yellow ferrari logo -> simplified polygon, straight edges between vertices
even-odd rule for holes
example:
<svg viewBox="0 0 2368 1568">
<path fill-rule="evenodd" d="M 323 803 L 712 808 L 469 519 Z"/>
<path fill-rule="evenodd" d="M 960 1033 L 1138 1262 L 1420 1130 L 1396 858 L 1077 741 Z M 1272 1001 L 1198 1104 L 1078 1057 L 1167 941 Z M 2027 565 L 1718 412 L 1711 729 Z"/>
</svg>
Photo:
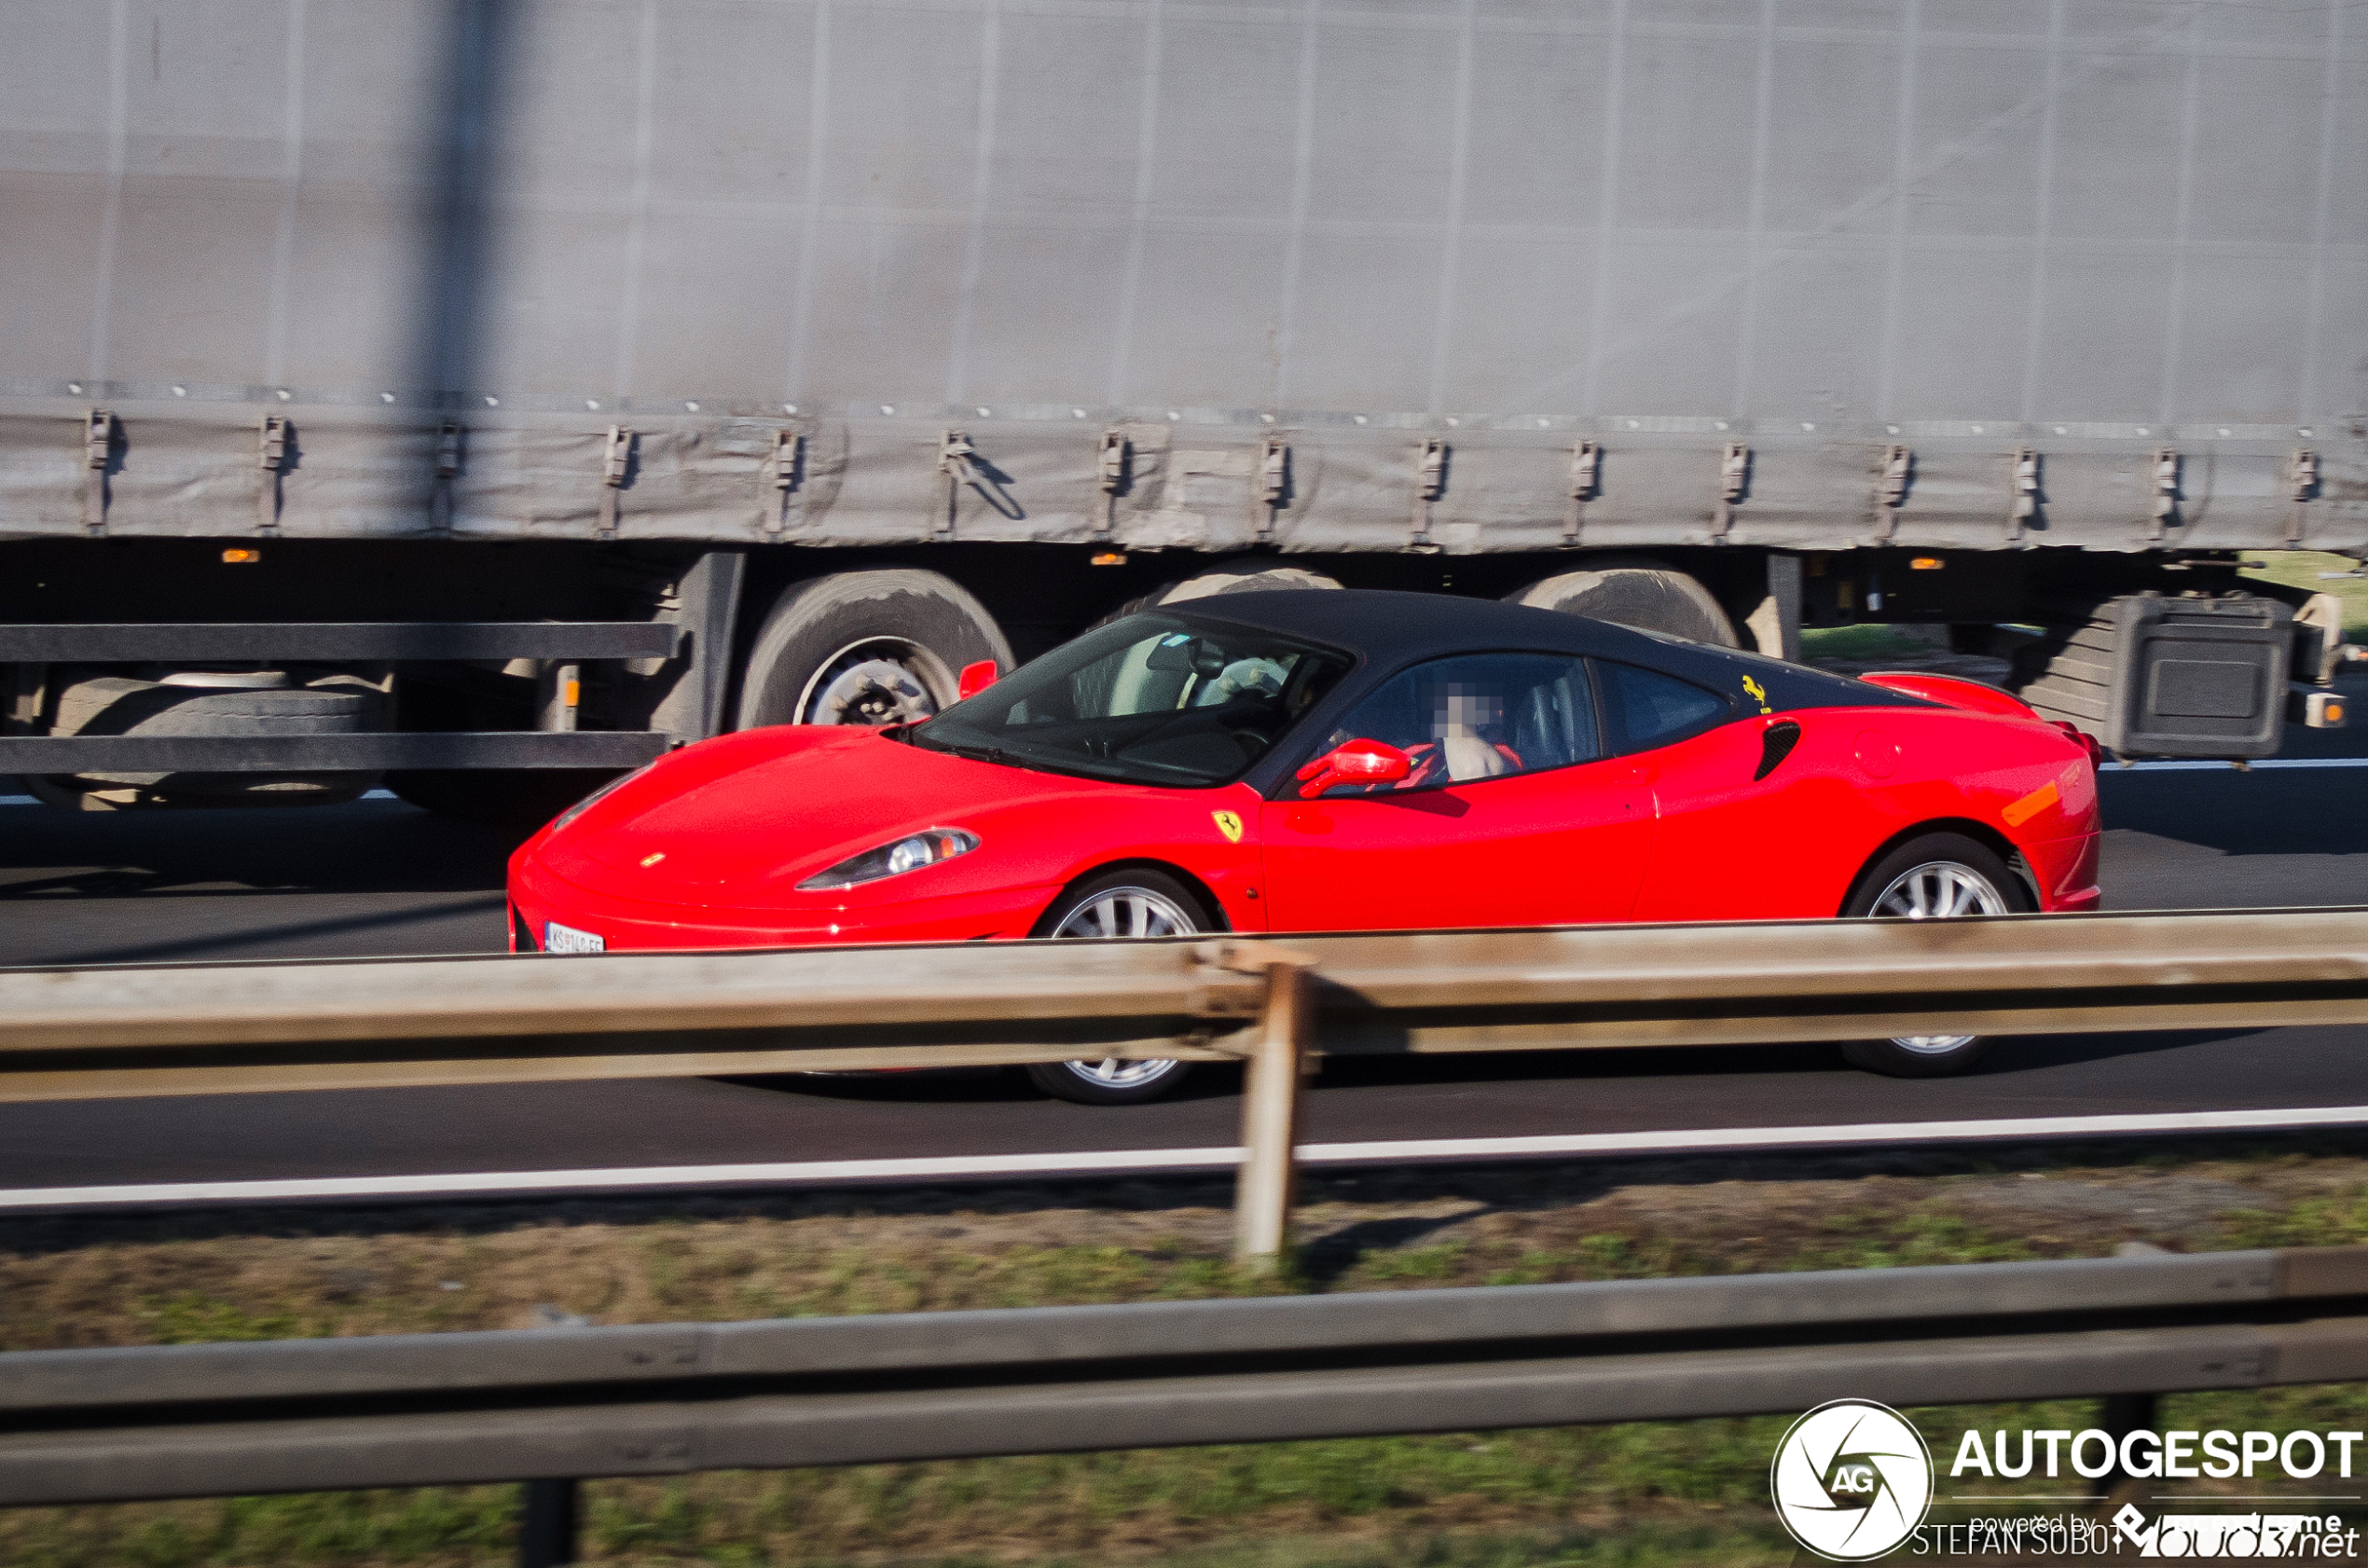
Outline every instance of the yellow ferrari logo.
<svg viewBox="0 0 2368 1568">
<path fill-rule="evenodd" d="M 1238 815 L 1230 811 L 1219 810 L 1212 813 L 1213 819 L 1218 829 L 1230 843 L 1239 844 L 1243 836 L 1244 827 L 1242 819 Z"/>
<path fill-rule="evenodd" d="M 1765 689 L 1752 677 L 1746 675 L 1742 680 L 1742 685 L 1747 694 L 1756 702 L 1762 714 L 1773 712 L 1769 705 Z"/>
</svg>

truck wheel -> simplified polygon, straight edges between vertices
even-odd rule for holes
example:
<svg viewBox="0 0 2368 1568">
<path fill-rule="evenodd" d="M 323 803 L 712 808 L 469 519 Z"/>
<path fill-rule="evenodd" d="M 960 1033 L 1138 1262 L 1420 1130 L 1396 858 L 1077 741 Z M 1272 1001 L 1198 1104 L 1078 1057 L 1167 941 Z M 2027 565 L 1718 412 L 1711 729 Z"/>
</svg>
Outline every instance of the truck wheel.
<svg viewBox="0 0 2368 1568">
<path fill-rule="evenodd" d="M 383 726 L 385 694 L 366 681 L 335 676 L 306 682 L 280 671 L 180 671 L 154 680 L 102 673 L 67 681 L 60 690 L 54 733 L 62 736 L 228 736 L 281 738 L 358 733 Z M 29 792 L 51 805 L 91 812 L 160 805 L 280 805 L 340 804 L 359 797 L 379 780 L 374 773 L 322 772 L 283 774 L 127 772 L 46 776 L 27 779 Z"/>
<path fill-rule="evenodd" d="M 1154 606 L 1184 603 L 1194 599 L 1232 593 L 1305 589 L 1339 589 L 1343 585 L 1331 576 L 1304 568 L 1273 566 L 1253 559 L 1222 566 L 1166 585 L 1124 603 L 1095 624 L 1098 626 Z"/>
<path fill-rule="evenodd" d="M 1038 924 L 1034 935 L 1056 938 L 1144 938 L 1198 934 L 1216 924 L 1203 912 L 1199 900 L 1174 878 L 1149 869 L 1123 869 L 1090 878 L 1055 901 Z M 1053 1096 L 1085 1105 L 1134 1104 L 1159 1098 L 1171 1092 L 1186 1077 L 1189 1064 L 1174 1060 L 1131 1060 L 1111 1058 L 1031 1065 L 1026 1071 L 1038 1087 Z"/>
<path fill-rule="evenodd" d="M 790 723 L 882 725 L 927 719 L 956 699 L 957 673 L 967 665 L 991 659 L 1006 673 L 1014 661 L 1008 642 L 989 613 L 969 592 L 943 574 L 907 568 L 833 573 L 793 585 L 784 591 L 757 632 L 736 719 L 738 729 Z"/>
<path fill-rule="evenodd" d="M 1732 648 L 1741 646 L 1731 620 L 1704 585 L 1687 573 L 1651 565 L 1608 565 L 1545 578 L 1506 596 L 1508 602 L 1589 617 L 1714 646 Z"/>
<path fill-rule="evenodd" d="M 2030 912 L 2033 904 L 2021 882 L 1989 847 L 1962 834 L 1935 833 L 1915 839 L 1886 855 L 1864 874 L 1842 914 L 1849 918 L 1942 919 Z M 1916 1078 L 1947 1076 L 1965 1069 L 1986 1052 L 1990 1041 L 1976 1036 L 1921 1035 L 1844 1043 L 1841 1053 L 1853 1066 L 1888 1076 Z"/>
</svg>

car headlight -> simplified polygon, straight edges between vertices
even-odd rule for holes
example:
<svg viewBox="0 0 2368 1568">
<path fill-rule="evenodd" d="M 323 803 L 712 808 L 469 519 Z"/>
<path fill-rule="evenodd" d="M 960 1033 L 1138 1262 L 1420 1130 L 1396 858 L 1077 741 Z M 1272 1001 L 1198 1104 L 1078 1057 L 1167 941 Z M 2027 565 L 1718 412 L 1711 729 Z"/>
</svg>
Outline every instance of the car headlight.
<svg viewBox="0 0 2368 1568">
<path fill-rule="evenodd" d="M 796 885 L 799 891 L 833 890 L 896 876 L 960 856 L 979 847 L 979 836 L 960 829 L 931 828 L 842 861 Z"/>
</svg>

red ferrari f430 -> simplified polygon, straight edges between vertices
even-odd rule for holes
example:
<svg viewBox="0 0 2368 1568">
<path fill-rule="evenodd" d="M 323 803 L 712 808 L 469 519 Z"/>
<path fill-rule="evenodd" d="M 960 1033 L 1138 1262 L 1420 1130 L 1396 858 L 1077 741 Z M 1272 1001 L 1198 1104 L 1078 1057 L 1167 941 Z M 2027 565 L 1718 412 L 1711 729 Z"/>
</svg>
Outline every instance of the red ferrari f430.
<svg viewBox="0 0 2368 1568">
<path fill-rule="evenodd" d="M 726 736 L 675 752 L 571 808 L 517 850 L 509 876 L 513 941 L 522 950 L 651 949 L 1815 917 L 1946 917 L 2095 907 L 2100 823 L 2093 745 L 1993 688 L 1921 673 L 1852 679 L 1543 610 L 1441 595 L 1340 590 L 1238 593 L 1127 615 L 1081 636 L 924 722 L 882 729 L 785 725 Z M 1046 1090 L 1091 1104 L 1150 1099 L 1173 1088 L 1185 1064 L 1101 1061 L 1031 1069 Z M 1852 1060 L 1876 1070 L 1925 1077 L 1969 1065 L 1981 1041 L 1934 1035 L 1852 1046 Z"/>
</svg>

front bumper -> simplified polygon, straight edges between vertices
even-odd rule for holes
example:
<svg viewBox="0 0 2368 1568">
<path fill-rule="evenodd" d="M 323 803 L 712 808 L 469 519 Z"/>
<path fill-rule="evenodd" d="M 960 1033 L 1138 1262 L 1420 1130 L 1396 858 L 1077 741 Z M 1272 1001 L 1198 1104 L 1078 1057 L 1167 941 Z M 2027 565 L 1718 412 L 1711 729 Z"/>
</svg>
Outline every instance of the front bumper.
<svg viewBox="0 0 2368 1568">
<path fill-rule="evenodd" d="M 508 883 L 511 950 L 540 950 L 546 923 L 552 919 L 600 937 L 610 951 L 829 945 L 916 942 L 948 942 L 1026 937 L 1057 887 L 1006 888 L 910 899 L 874 905 L 821 902 L 797 909 L 747 909 L 627 899 L 573 885 L 536 860 L 515 864 Z"/>
</svg>

